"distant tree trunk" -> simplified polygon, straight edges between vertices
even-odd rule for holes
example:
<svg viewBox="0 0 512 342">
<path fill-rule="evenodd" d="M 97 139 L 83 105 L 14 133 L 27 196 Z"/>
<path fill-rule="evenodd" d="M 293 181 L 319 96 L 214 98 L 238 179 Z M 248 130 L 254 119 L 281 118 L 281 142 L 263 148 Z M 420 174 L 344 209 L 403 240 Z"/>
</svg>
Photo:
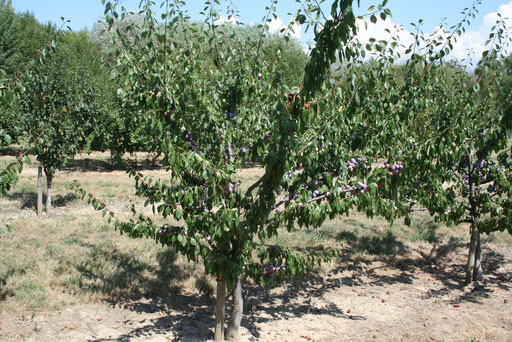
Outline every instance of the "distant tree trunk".
<svg viewBox="0 0 512 342">
<path fill-rule="evenodd" d="M 474 163 L 473 153 L 468 150 L 467 155 L 467 161 L 468 169 L 467 173 L 469 180 L 469 198 L 471 221 L 471 235 L 468 259 L 466 269 L 466 276 L 465 281 L 467 285 L 482 278 L 481 261 L 481 248 L 480 233 L 478 229 L 479 211 L 477 203 L 478 194 L 477 193 L 477 188 L 472 181 L 472 176 L 476 169 Z"/>
<path fill-rule="evenodd" d="M 241 279 L 238 279 L 235 283 L 233 289 L 233 301 L 232 308 L 229 320 L 227 329 L 226 334 L 228 340 L 237 340 L 239 336 L 239 330 L 243 313 L 243 307 L 242 286 Z"/>
<path fill-rule="evenodd" d="M 157 167 L 156 166 L 157 161 L 160 156 L 161 156 L 161 152 L 158 152 L 157 154 L 156 152 L 151 161 L 151 165 L 149 165 L 153 168 Z"/>
<path fill-rule="evenodd" d="M 483 277 L 482 273 L 481 260 L 481 235 L 479 231 L 477 234 L 477 244 L 475 254 L 475 262 L 473 274 L 473 281 L 476 282 L 481 281 Z"/>
<path fill-rule="evenodd" d="M 110 168 L 112 171 L 116 169 L 115 168 L 118 158 L 121 157 L 121 153 L 119 151 L 115 150 L 111 150 L 110 155 Z"/>
<path fill-rule="evenodd" d="M 47 181 L 47 191 L 46 206 L 46 210 L 49 215 L 52 211 L 52 186 L 53 174 L 45 170 Z"/>
<path fill-rule="evenodd" d="M 479 232 L 477 228 L 475 221 L 471 226 L 471 238 L 470 242 L 468 259 L 467 263 L 466 272 L 466 278 L 465 280 L 468 285 L 474 280 L 474 274 L 476 263 L 477 248 L 479 239 Z"/>
<path fill-rule="evenodd" d="M 37 199 L 37 215 L 41 215 L 43 210 L 43 175 L 42 177 L 43 170 L 42 166 L 39 166 L 38 169 L 37 184 L 38 188 Z"/>
<path fill-rule="evenodd" d="M 215 322 L 215 330 L 214 337 L 216 342 L 224 341 L 225 323 L 225 314 L 226 292 L 226 282 L 221 275 L 217 280 L 217 292 L 216 299 Z"/>
</svg>

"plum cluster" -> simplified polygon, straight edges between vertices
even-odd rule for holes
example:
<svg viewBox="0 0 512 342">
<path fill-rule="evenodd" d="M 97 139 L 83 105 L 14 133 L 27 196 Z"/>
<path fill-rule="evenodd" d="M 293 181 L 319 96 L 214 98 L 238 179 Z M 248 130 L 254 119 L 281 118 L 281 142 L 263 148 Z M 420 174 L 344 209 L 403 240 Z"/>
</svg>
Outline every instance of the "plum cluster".
<svg viewBox="0 0 512 342">
<path fill-rule="evenodd" d="M 298 101 L 300 101 L 300 96 L 298 94 L 292 93 L 285 93 L 284 95 L 285 99 L 289 102 L 287 103 L 290 104 L 293 102 L 294 98 Z"/>
<path fill-rule="evenodd" d="M 404 167 L 402 162 L 401 161 L 397 161 L 394 165 L 391 165 L 387 163 L 380 167 L 385 170 L 387 170 L 386 169 L 391 171 L 393 175 L 394 174 L 399 174 L 403 171 Z"/>
<path fill-rule="evenodd" d="M 229 120 L 233 119 L 236 115 L 237 112 L 236 109 L 232 109 L 234 110 L 230 110 L 227 114 L 227 116 Z"/>
<path fill-rule="evenodd" d="M 320 191 L 316 189 L 317 190 L 314 190 L 312 194 L 308 199 L 308 201 L 318 197 L 319 195 L 320 197 Z"/>
<path fill-rule="evenodd" d="M 263 268 L 263 273 L 269 276 L 271 280 L 273 280 L 276 273 L 283 271 L 286 271 L 286 267 L 284 265 L 278 266 L 269 265 L 264 267 Z"/>
<path fill-rule="evenodd" d="M 263 267 L 263 272 L 266 273 L 273 273 L 281 271 L 285 271 L 286 270 L 286 266 L 282 265 L 278 266 L 270 265 L 268 265 Z"/>
<path fill-rule="evenodd" d="M 368 191 L 368 187 L 367 184 L 360 182 L 358 182 L 358 187 L 359 185 L 358 192 L 359 194 L 363 194 L 367 192 Z"/>
<path fill-rule="evenodd" d="M 478 160 L 475 164 L 475 168 L 474 168 L 478 173 L 479 178 L 482 183 L 486 181 L 486 176 L 489 171 L 489 164 L 487 160 L 485 159 L 481 159 L 483 160 Z"/>
<path fill-rule="evenodd" d="M 164 229 L 160 229 L 158 233 L 160 234 L 158 235 L 165 235 L 170 233 L 170 232 L 169 228 L 162 228 Z"/>
<path fill-rule="evenodd" d="M 492 184 L 491 183 L 487 189 L 487 191 L 489 194 L 497 191 L 497 187 L 494 185 Z"/>
<path fill-rule="evenodd" d="M 300 163 L 297 167 L 297 169 L 292 172 L 287 172 L 284 176 L 285 179 L 289 179 L 291 178 L 293 173 L 294 173 L 298 175 L 302 175 L 303 174 L 302 163 Z"/>
<path fill-rule="evenodd" d="M 348 168 L 349 172 L 353 172 L 355 168 L 361 165 L 362 166 L 364 166 L 367 161 L 367 159 L 365 158 L 360 158 L 354 159 L 356 158 L 352 158 L 348 161 L 347 162 L 347 170 Z"/>
<path fill-rule="evenodd" d="M 198 147 L 198 143 L 193 139 L 193 132 L 189 131 L 185 133 L 185 140 L 191 144 L 195 147 L 197 148 Z M 182 131 L 185 131 L 184 127 L 181 127 Z"/>
</svg>

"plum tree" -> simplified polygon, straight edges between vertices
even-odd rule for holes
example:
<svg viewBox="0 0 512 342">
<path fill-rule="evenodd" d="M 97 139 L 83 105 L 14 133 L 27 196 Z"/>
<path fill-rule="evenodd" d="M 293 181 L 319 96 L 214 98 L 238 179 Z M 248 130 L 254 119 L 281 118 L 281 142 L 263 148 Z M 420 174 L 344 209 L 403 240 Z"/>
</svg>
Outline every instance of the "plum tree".
<svg viewBox="0 0 512 342">
<path fill-rule="evenodd" d="M 336 254 L 327 248 L 314 255 L 268 243 L 282 225 L 291 231 L 295 226 L 318 227 L 328 218 L 358 210 L 370 216 L 380 215 L 389 220 L 404 216 L 410 222 L 410 213 L 422 204 L 439 220 L 458 223 L 464 221 L 467 208 L 475 218 L 472 230 L 508 229 L 510 220 L 510 165 L 510 156 L 502 151 L 510 119 L 505 108 L 490 95 L 479 92 L 479 84 L 485 79 L 491 90 L 502 87 L 486 61 L 497 61 L 499 48 L 491 46 L 483 59 L 481 73 L 475 76 L 452 68 L 444 62 L 457 35 L 463 31 L 475 9 L 471 7 L 446 38 L 414 34 L 415 42 L 404 50 L 409 62 L 398 72 L 394 62 L 400 58 L 398 37 L 362 44 L 357 41 L 357 19 L 352 0 L 335 0 L 328 15 L 313 1 L 305 1 L 281 39 L 284 43 L 288 32 L 296 23 L 312 26 L 315 32 L 314 45 L 303 71 L 303 80 L 294 86 L 284 82 L 278 65 L 280 56 L 278 43 L 274 59 L 265 58 L 261 45 L 275 11 L 276 0 L 269 6 L 259 35 L 242 36 L 229 25 L 218 24 L 222 14 L 235 19 L 238 11 L 232 7 L 221 13 L 219 1 L 206 1 L 202 21 L 190 24 L 184 1 L 162 1 L 162 22 L 156 20 L 152 2 L 142 2 L 142 22 L 122 28 L 115 22 L 130 14 L 115 1 L 106 2 L 106 22 L 113 27 L 118 40 L 115 71 L 120 85 L 118 93 L 124 105 L 146 116 L 153 150 L 163 155 L 163 162 L 169 172 L 166 179 L 149 178 L 127 166 L 127 171 L 135 180 L 136 191 L 154 211 L 165 218 L 163 225 L 133 209 L 134 217 L 126 223 L 115 219 L 115 227 L 132 237 L 145 237 L 173 247 L 190 260 L 203 263 L 206 272 L 217 277 L 215 340 L 224 339 L 226 288 L 233 291 L 233 305 L 227 331 L 228 338 L 236 338 L 242 314 L 242 281 L 246 276 L 263 283 L 306 274 L 315 264 Z M 264 174 L 251 185 L 242 184 L 238 171 L 246 161 L 260 165 Z M 76 184 L 77 191 L 111 220 L 116 215 L 105 204 Z M 390 14 L 384 2 L 366 13 L 372 24 Z M 136 30 L 142 39 L 122 39 L 130 30 Z M 504 37 L 502 24 L 496 27 L 498 40 Z M 340 65 L 340 72 L 333 73 L 334 64 Z"/>
<path fill-rule="evenodd" d="M 333 0 L 328 20 L 314 1 L 305 1 L 306 7 L 298 9 L 293 21 L 281 38 L 283 45 L 293 24 L 299 23 L 314 26 L 316 44 L 303 71 L 303 81 L 294 86 L 286 85 L 279 70 L 280 44 L 275 44 L 275 58 L 267 59 L 261 45 L 275 11 L 274 5 L 268 7 L 259 35 L 241 36 L 238 31 L 217 22 L 221 14 L 218 1 L 206 1 L 202 22 L 192 25 L 188 22 L 184 1 L 163 1 L 163 25 L 158 25 L 151 2 L 141 4 L 144 20 L 139 26 L 121 29 L 114 23 L 129 14 L 123 8 L 118 12 L 118 1 L 106 2 L 106 22 L 112 25 L 119 40 L 116 71 L 121 85 L 118 93 L 125 105 L 139 110 L 147 116 L 155 151 L 161 152 L 169 174 L 167 179 L 155 179 L 129 168 L 128 172 L 134 178 L 137 192 L 153 210 L 168 220 L 162 225 L 134 210 L 135 217 L 127 222 L 115 221 L 116 228 L 132 237 L 147 237 L 174 248 L 191 260 L 203 262 L 206 272 L 217 277 L 217 297 L 215 334 L 216 340 L 224 339 L 226 287 L 233 292 L 234 301 L 227 331 L 228 338 L 236 338 L 242 315 L 242 278 L 251 277 L 260 283 L 277 281 L 286 277 L 302 276 L 320 262 L 336 253 L 328 249 L 315 255 L 268 244 L 268 239 L 276 235 L 281 224 L 292 230 L 294 226 L 318 227 L 328 218 L 358 210 L 370 216 L 381 215 L 391 220 L 405 213 L 395 210 L 404 199 L 397 190 L 402 174 L 375 167 L 376 161 L 387 155 L 389 146 L 403 133 L 398 120 L 383 122 L 377 114 L 389 100 L 384 92 L 374 92 L 383 85 L 377 81 L 386 78 L 390 68 L 355 73 L 347 83 L 331 77 L 331 65 L 337 60 L 352 62 L 356 65 L 363 63 L 360 46 L 354 38 L 358 27 L 351 0 Z M 247 161 L 261 165 L 263 176 L 248 186 L 242 185 L 237 171 Z M 114 217 L 115 213 L 77 184 L 76 190 L 106 216 Z M 125 30 L 137 29 L 146 44 L 124 38 Z M 389 11 L 381 5 L 367 14 L 373 20 L 380 11 L 382 19 Z M 237 17 L 236 9 L 228 6 L 226 16 Z M 388 161 L 401 165 L 392 155 Z M 369 132 L 368 126 L 380 133 Z"/>
<path fill-rule="evenodd" d="M 425 50 L 405 65 L 406 77 L 401 87 L 404 100 L 402 109 L 396 113 L 401 117 L 407 130 L 398 153 L 408 167 L 404 172 L 402 188 L 403 195 L 410 198 L 409 210 L 413 211 L 419 206 L 427 209 L 436 220 L 449 224 L 469 223 L 471 234 L 466 272 L 466 284 L 482 279 L 480 232 L 507 231 L 512 233 L 511 208 L 511 156 L 507 132 L 511 130 L 510 113 L 510 95 L 503 91 L 507 86 L 505 48 L 510 42 L 505 22 L 499 17 L 487 43 L 487 48 L 474 72 L 469 72 L 458 63 L 446 61 L 462 26 L 454 26 L 448 36 L 436 35 L 421 42 L 417 42 L 410 48 L 421 51 L 423 45 Z M 465 13 L 465 18 L 471 17 L 476 9 L 472 8 Z"/>
<path fill-rule="evenodd" d="M 27 83 L 26 72 L 35 65 L 34 60 L 42 60 L 47 51 L 51 51 L 54 47 L 50 34 L 51 28 L 40 25 L 30 13 L 19 14 L 15 13 L 10 0 L 0 0 L 0 147 L 6 147 L 16 142 L 24 133 L 19 121 L 17 106 L 17 101 L 23 92 Z M 23 169 L 23 160 L 27 161 L 26 154 L 29 148 L 25 148 L 14 162 L 10 163 L 0 171 L 0 195 L 4 194 L 18 181 L 18 175 Z M 31 140 L 25 136 L 25 140 Z"/>
<path fill-rule="evenodd" d="M 61 168 L 82 148 L 87 145 L 87 138 L 94 129 L 94 119 L 101 117 L 101 112 L 105 110 L 102 106 L 102 96 L 105 92 L 105 88 L 102 83 L 95 80 L 101 70 L 94 65 L 100 56 L 91 52 L 92 45 L 84 33 L 66 33 L 59 38 L 59 50 L 47 57 L 46 63 L 32 69 L 26 74 L 30 81 L 25 87 L 25 91 L 19 100 L 20 124 L 29 135 L 37 138 L 34 142 L 34 147 L 37 158 L 45 172 L 47 183 L 47 193 L 46 208 L 47 212 L 51 212 L 52 204 L 52 182 L 56 171 Z"/>
</svg>

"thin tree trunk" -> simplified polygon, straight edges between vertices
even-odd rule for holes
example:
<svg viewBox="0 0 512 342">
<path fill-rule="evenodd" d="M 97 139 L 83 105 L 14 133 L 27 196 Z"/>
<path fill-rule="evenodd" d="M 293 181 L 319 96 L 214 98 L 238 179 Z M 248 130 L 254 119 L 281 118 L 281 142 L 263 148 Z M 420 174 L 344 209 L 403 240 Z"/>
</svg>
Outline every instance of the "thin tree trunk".
<svg viewBox="0 0 512 342">
<path fill-rule="evenodd" d="M 473 282 L 477 282 L 482 280 L 482 276 L 481 257 L 481 240 L 480 233 L 477 229 L 477 244 L 475 254 L 475 261 L 473 273 Z"/>
<path fill-rule="evenodd" d="M 49 215 L 52 211 L 52 184 L 53 174 L 49 173 L 46 174 L 47 182 L 47 191 L 46 206 L 46 210 Z"/>
<path fill-rule="evenodd" d="M 216 299 L 215 322 L 215 329 L 214 338 L 216 342 L 224 341 L 225 321 L 225 314 L 226 292 L 226 281 L 220 276 L 217 280 L 217 294 Z"/>
<path fill-rule="evenodd" d="M 478 230 L 475 223 L 473 222 L 471 226 L 471 236 L 469 252 L 466 271 L 466 284 L 470 284 L 473 280 L 473 275 L 475 267 L 475 258 L 477 249 L 479 234 Z"/>
<path fill-rule="evenodd" d="M 41 215 L 43 210 L 43 185 L 42 166 L 39 166 L 38 168 L 37 187 L 38 185 L 37 202 L 37 215 Z"/>
<path fill-rule="evenodd" d="M 235 283 L 233 289 L 233 301 L 232 308 L 229 320 L 226 334 L 228 340 L 237 340 L 239 336 L 239 330 L 243 313 L 243 305 L 242 286 L 241 279 L 238 279 Z"/>
</svg>

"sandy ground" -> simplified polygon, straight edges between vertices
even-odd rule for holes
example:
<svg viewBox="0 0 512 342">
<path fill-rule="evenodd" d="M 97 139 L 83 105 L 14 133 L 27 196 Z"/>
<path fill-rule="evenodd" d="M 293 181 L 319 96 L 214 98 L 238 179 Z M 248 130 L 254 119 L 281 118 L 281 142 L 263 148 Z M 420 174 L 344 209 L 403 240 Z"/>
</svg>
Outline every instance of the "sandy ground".
<svg viewBox="0 0 512 342">
<path fill-rule="evenodd" d="M 415 260 L 402 260 L 398 263 L 371 262 L 365 263 L 348 263 L 327 273 L 313 275 L 303 281 L 296 281 L 277 287 L 262 289 L 248 284 L 245 288 L 245 314 L 242 324 L 240 341 L 472 341 L 512 341 L 512 256 L 508 250 L 486 247 L 484 256 L 487 267 L 486 281 L 479 286 L 462 287 L 463 248 L 453 252 L 435 264 L 416 265 Z M 0 341 L 167 341 L 171 340 L 204 341 L 212 338 L 214 298 L 183 293 L 171 294 L 164 299 L 146 298 L 128 302 L 106 302 L 73 306 L 58 312 L 40 312 L 1 316 Z"/>
</svg>

